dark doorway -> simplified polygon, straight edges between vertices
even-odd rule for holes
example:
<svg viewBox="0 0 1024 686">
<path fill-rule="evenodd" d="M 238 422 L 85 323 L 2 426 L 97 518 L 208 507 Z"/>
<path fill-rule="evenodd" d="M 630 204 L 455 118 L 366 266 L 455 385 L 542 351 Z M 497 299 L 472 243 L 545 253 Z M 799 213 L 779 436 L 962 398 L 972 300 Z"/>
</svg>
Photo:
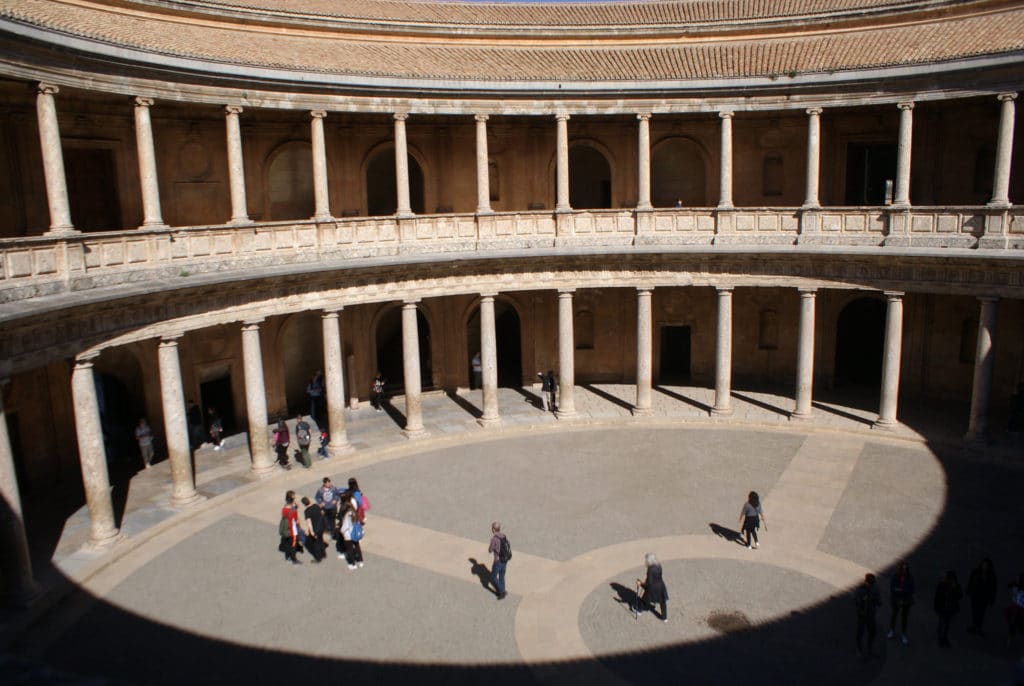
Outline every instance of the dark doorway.
<svg viewBox="0 0 1024 686">
<path fill-rule="evenodd" d="M 16 480 L 19 492 L 23 496 L 31 493 L 31 487 L 25 466 L 25 460 L 21 437 L 20 427 L 17 413 L 13 412 L 7 414 L 7 419 L 8 435 L 14 463 L 16 476 Z"/>
<path fill-rule="evenodd" d="M 895 144 L 874 144 L 850 143 L 847 147 L 846 192 L 845 204 L 850 205 L 883 205 L 886 200 L 886 181 L 895 181 L 897 149 Z"/>
<path fill-rule="evenodd" d="M 367 209 L 368 216 L 383 216 L 395 214 L 397 209 L 397 192 L 394 147 L 380 149 L 373 157 L 366 169 Z M 422 171 L 415 158 L 409 154 L 408 161 L 410 203 L 413 213 L 420 214 L 424 213 L 424 179 Z"/>
<path fill-rule="evenodd" d="M 510 388 L 521 388 L 523 384 L 520 319 L 514 306 L 507 301 L 495 300 L 495 323 L 497 356 L 498 386 Z M 466 368 L 467 374 L 471 375 L 471 358 L 480 348 L 480 310 L 477 306 L 467 324 L 467 349 L 469 357 Z"/>
<path fill-rule="evenodd" d="M 691 372 L 691 326 L 661 326 L 661 335 L 660 363 L 659 374 L 659 383 L 673 383 L 689 381 Z"/>
<path fill-rule="evenodd" d="M 872 298 L 859 298 L 846 305 L 840 313 L 837 324 L 836 356 L 835 363 L 835 384 L 856 387 L 880 387 L 884 340 L 885 304 L 883 300 Z"/>
<path fill-rule="evenodd" d="M 404 374 L 401 308 L 396 307 L 385 313 L 378 322 L 376 333 L 377 361 L 377 371 L 382 373 L 386 381 L 386 392 L 404 391 Z M 421 311 L 417 310 L 417 320 L 419 340 L 420 368 L 420 382 L 423 389 L 432 387 L 431 345 L 429 324 Z"/>
<path fill-rule="evenodd" d="M 570 204 L 574 209 L 606 209 L 612 207 L 611 170 L 608 162 L 603 154 L 594 148 L 584 145 L 577 145 L 569 150 Z"/>
<path fill-rule="evenodd" d="M 123 228 L 117 190 L 118 186 L 114 150 L 102 148 L 72 148 L 63 149 L 65 171 L 72 222 L 76 229 L 83 231 L 109 231 Z"/>
<path fill-rule="evenodd" d="M 203 382 L 200 386 L 200 401 L 204 417 L 207 418 L 209 408 L 215 408 L 222 421 L 225 435 L 229 435 L 237 430 L 230 373 L 222 377 Z"/>
<path fill-rule="evenodd" d="M 138 458 L 139 451 L 134 436 L 134 431 L 140 417 L 144 416 L 141 404 L 135 400 L 125 384 L 118 378 L 110 374 L 96 373 L 95 378 L 105 452 L 108 462 L 134 464 Z"/>
</svg>

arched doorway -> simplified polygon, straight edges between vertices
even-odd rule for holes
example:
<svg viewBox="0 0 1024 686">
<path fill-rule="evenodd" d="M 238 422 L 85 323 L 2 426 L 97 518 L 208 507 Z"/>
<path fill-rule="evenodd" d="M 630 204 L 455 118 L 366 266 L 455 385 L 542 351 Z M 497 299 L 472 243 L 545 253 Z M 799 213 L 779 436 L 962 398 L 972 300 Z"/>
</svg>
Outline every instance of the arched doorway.
<svg viewBox="0 0 1024 686">
<path fill-rule="evenodd" d="M 269 220 L 307 219 L 315 214 L 315 205 L 312 172 L 312 161 L 310 143 L 302 141 L 293 141 L 279 146 L 271 155 L 267 166 L 268 216 Z"/>
<path fill-rule="evenodd" d="M 699 207 L 707 204 L 706 193 L 706 171 L 704 159 L 697 144 L 686 138 L 677 137 L 664 140 L 655 145 L 652 151 L 651 168 L 651 184 L 652 204 L 656 207 L 674 207 L 679 202 L 688 207 Z"/>
<path fill-rule="evenodd" d="M 572 146 L 569 151 L 570 205 L 575 209 L 607 209 L 612 207 L 612 182 L 610 165 L 603 154 L 591 146 L 581 144 Z"/>
<path fill-rule="evenodd" d="M 520 319 L 517 310 L 510 302 L 497 298 L 494 303 L 495 315 L 495 327 L 497 350 L 498 383 L 499 387 L 521 388 L 523 384 Z M 467 344 L 468 358 L 466 362 L 467 375 L 471 373 L 471 358 L 481 347 L 480 324 L 480 308 L 477 304 L 467 323 Z"/>
<path fill-rule="evenodd" d="M 393 307 L 381 315 L 376 325 L 376 370 L 382 373 L 386 381 L 386 391 L 391 392 L 404 391 L 404 375 L 402 325 L 402 307 Z M 417 320 L 419 340 L 420 377 L 421 389 L 432 387 L 431 341 L 429 324 L 421 311 L 417 308 Z"/>
<path fill-rule="evenodd" d="M 397 194 L 394 146 L 387 146 L 379 149 L 374 153 L 366 167 L 367 216 L 383 216 L 395 214 L 397 209 Z M 424 212 L 424 179 L 421 167 L 413 155 L 408 155 L 410 205 L 413 213 L 420 214 Z"/>
<path fill-rule="evenodd" d="M 306 393 L 307 386 L 315 372 L 323 370 L 323 337 L 320 316 L 314 312 L 302 312 L 288 317 L 281 328 L 278 340 L 279 350 L 283 368 L 286 400 L 288 415 L 292 416 L 297 413 L 307 414 L 310 409 L 309 398 Z"/>
<path fill-rule="evenodd" d="M 835 385 L 864 389 L 880 387 L 883 352 L 886 308 L 885 302 L 876 298 L 863 297 L 852 301 L 843 308 L 838 318 L 836 332 Z"/>
</svg>

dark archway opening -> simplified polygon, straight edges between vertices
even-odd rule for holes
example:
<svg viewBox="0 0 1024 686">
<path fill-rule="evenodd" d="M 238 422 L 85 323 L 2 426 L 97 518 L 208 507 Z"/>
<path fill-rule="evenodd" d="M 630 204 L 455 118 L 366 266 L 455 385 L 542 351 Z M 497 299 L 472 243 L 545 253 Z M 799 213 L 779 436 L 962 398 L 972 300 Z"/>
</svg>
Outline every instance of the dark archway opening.
<svg viewBox="0 0 1024 686">
<path fill-rule="evenodd" d="M 268 197 L 269 203 L 268 212 L 270 220 L 305 219 L 315 215 L 315 197 L 312 167 L 312 152 L 309 144 L 304 142 L 290 142 L 283 145 L 274 152 L 267 169 Z"/>
<path fill-rule="evenodd" d="M 404 391 L 404 373 L 401 307 L 395 307 L 383 314 L 378 321 L 376 332 L 377 371 L 383 374 L 386 381 L 385 389 L 389 393 Z M 431 342 L 429 324 L 421 311 L 417 310 L 417 319 L 419 342 L 420 374 L 420 386 L 424 389 L 432 387 Z"/>
<path fill-rule="evenodd" d="M 706 205 L 706 172 L 704 160 L 696 144 L 684 138 L 673 138 L 660 143 L 652 150 L 651 171 L 651 200 L 654 207 L 675 207 L 678 203 L 687 207 L 698 207 Z"/>
<path fill-rule="evenodd" d="M 123 226 L 118 197 L 118 185 L 116 161 L 114 151 L 106 148 L 83 148 L 71 147 L 63 149 L 65 172 L 72 222 L 76 229 L 86 232 L 120 230 Z"/>
<path fill-rule="evenodd" d="M 209 420 L 209 411 L 212 407 L 221 418 L 225 436 L 233 433 L 237 430 L 230 372 L 220 377 L 202 382 L 200 386 L 200 402 L 205 422 Z"/>
<path fill-rule="evenodd" d="M 840 313 L 837 324 L 835 371 L 834 377 L 836 387 L 844 386 L 863 389 L 880 388 L 884 341 L 885 303 L 881 300 L 873 298 L 860 298 L 847 304 Z"/>
<path fill-rule="evenodd" d="M 570 205 L 575 209 L 607 209 L 612 207 L 612 186 L 610 165 L 604 155 L 594 148 L 584 145 L 576 145 L 569 150 Z"/>
<path fill-rule="evenodd" d="M 394 147 L 388 147 L 379 150 L 371 159 L 366 170 L 367 216 L 383 216 L 395 214 L 397 209 L 397 192 Z M 421 167 L 413 156 L 409 155 L 408 161 L 410 204 L 413 213 L 420 214 L 424 213 L 424 177 Z"/>
<path fill-rule="evenodd" d="M 883 205 L 893 189 L 887 184 L 895 182 L 897 149 L 895 144 L 874 144 L 850 143 L 847 147 L 846 186 L 845 204 L 850 205 Z"/>
<path fill-rule="evenodd" d="M 497 355 L 498 387 L 521 388 L 523 383 L 520 318 L 514 306 L 506 301 L 496 300 L 494 305 L 495 309 L 495 326 Z M 471 378 L 471 358 L 480 348 L 480 309 L 477 305 L 467 324 L 467 349 L 469 357 L 467 361 L 467 378 Z"/>
<path fill-rule="evenodd" d="M 691 371 L 691 326 L 661 326 L 659 380 L 660 384 L 685 382 L 690 379 Z"/>
</svg>

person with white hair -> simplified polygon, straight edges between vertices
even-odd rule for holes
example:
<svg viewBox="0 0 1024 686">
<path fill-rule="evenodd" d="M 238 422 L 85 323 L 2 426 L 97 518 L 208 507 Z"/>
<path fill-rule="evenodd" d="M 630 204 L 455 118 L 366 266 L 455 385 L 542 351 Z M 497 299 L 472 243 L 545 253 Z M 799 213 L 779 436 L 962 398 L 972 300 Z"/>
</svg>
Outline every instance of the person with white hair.
<svg viewBox="0 0 1024 686">
<path fill-rule="evenodd" d="M 637 582 L 643 590 L 640 600 L 641 606 L 641 611 L 653 610 L 653 603 L 659 603 L 662 622 L 667 622 L 667 603 L 669 598 L 663 578 L 662 567 L 654 553 L 647 553 L 644 559 L 646 570 L 646 578 L 642 580 L 638 578 Z"/>
</svg>

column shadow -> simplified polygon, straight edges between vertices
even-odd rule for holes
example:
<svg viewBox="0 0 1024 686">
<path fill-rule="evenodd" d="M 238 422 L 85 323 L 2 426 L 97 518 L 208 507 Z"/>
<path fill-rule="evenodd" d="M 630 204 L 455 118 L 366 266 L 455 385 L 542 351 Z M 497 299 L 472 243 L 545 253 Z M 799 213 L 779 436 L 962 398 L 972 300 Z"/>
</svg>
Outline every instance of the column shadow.
<svg viewBox="0 0 1024 686">
<path fill-rule="evenodd" d="M 669 397 L 689 405 L 706 413 L 711 413 L 712 407 L 696 400 L 685 396 L 660 385 L 654 385 L 653 389 Z"/>
<path fill-rule="evenodd" d="M 591 384 L 579 384 L 579 387 L 583 388 L 597 396 L 631 412 L 635 409 L 633 405 L 607 392 L 602 390 Z"/>
<path fill-rule="evenodd" d="M 483 416 L 482 410 L 468 400 L 464 397 L 459 395 L 453 391 L 446 392 L 447 397 L 453 401 L 457 405 L 464 410 L 474 418 L 477 419 Z"/>
<path fill-rule="evenodd" d="M 790 412 L 779 407 L 745 394 L 737 392 L 733 389 L 732 393 L 732 397 L 769 411 L 788 417 Z"/>
<path fill-rule="evenodd" d="M 517 387 L 513 387 L 509 390 L 513 390 L 523 396 L 526 402 L 530 403 L 534 407 L 543 411 L 543 402 L 541 397 L 531 391 L 526 390 L 525 388 Z"/>
<path fill-rule="evenodd" d="M 872 420 L 863 417 L 843 410 L 841 409 L 829 406 L 816 401 L 812 401 L 812 407 L 816 408 L 822 411 L 869 426 L 873 424 Z"/>
<path fill-rule="evenodd" d="M 406 415 L 392 403 L 390 399 L 382 399 L 381 406 L 384 411 L 396 424 L 400 428 L 405 428 L 407 421 Z"/>
</svg>

